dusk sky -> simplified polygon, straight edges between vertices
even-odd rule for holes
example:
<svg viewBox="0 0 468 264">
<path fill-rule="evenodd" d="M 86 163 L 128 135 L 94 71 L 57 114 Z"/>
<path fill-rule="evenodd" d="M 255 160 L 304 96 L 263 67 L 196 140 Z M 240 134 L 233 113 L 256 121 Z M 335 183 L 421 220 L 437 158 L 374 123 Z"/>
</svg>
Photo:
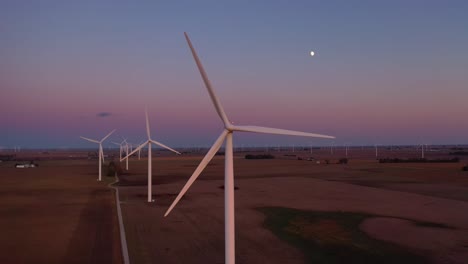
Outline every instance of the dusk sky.
<svg viewBox="0 0 468 264">
<path fill-rule="evenodd" d="M 338 137 L 333 140 L 267 135 L 235 134 L 234 145 L 313 145 L 410 144 L 468 144 L 468 1 L 150 1 L 19 1 L 7 0 L 0 2 L 0 148 L 19 146 L 23 148 L 94 147 L 92 143 L 81 140 L 79 135 L 99 139 L 113 129 L 117 129 L 113 141 L 123 136 L 136 143 L 145 139 L 144 108 L 148 106 L 153 138 L 172 147 L 212 145 L 222 129 L 222 124 L 210 100 L 183 35 L 184 30 L 189 34 L 229 118 L 236 124 L 266 126 L 332 135 Z M 311 50 L 316 51 L 314 58 L 309 55 Z"/>
</svg>

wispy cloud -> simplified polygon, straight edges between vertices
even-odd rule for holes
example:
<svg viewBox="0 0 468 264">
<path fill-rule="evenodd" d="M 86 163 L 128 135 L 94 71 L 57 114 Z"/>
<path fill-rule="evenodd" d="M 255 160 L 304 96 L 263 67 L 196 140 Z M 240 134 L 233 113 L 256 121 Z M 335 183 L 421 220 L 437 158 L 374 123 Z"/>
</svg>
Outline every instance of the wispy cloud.
<svg viewBox="0 0 468 264">
<path fill-rule="evenodd" d="M 98 117 L 108 117 L 112 115 L 112 113 L 108 112 L 100 112 L 95 115 Z"/>
</svg>

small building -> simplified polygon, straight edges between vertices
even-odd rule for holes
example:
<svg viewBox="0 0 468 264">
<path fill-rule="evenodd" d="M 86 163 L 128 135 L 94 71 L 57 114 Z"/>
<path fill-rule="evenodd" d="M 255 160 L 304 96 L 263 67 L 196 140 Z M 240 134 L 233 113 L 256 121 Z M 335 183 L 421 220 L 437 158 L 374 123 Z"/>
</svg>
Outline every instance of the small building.
<svg viewBox="0 0 468 264">
<path fill-rule="evenodd" d="M 38 164 L 34 164 L 33 162 L 29 163 L 25 163 L 19 164 L 20 163 L 15 164 L 15 168 L 33 168 L 38 167 Z"/>
</svg>

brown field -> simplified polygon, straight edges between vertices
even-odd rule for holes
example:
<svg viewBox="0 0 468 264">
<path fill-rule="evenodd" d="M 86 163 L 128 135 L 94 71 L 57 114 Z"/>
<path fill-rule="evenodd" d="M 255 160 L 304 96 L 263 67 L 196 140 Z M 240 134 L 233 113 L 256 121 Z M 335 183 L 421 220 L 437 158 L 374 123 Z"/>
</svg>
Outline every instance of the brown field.
<svg viewBox="0 0 468 264">
<path fill-rule="evenodd" d="M 86 161 L 55 160 L 39 162 L 40 168 L 19 169 L 13 168 L 14 162 L 0 162 L 0 263 L 121 263 L 121 253 L 114 195 L 112 190 L 107 187 L 108 182 L 97 182 L 97 167 L 94 162 Z"/>
<path fill-rule="evenodd" d="M 465 263 L 468 258 L 468 172 L 461 172 L 463 162 L 434 164 L 417 163 L 379 164 L 375 159 L 372 148 L 351 151 L 348 165 L 317 163 L 270 151 L 278 158 L 273 160 L 245 160 L 242 153 L 235 154 L 236 216 L 236 263 L 307 263 L 301 250 L 284 241 L 264 227 L 265 215 L 257 208 L 273 206 L 315 211 L 368 213 L 376 216 L 366 219 L 359 228 L 371 237 L 398 245 L 416 254 L 426 256 L 434 263 Z M 120 262 L 119 239 L 112 193 L 105 184 L 96 182 L 97 161 L 77 161 L 44 161 L 39 168 L 19 171 L 0 163 L 1 229 L 9 235 L 0 239 L 1 263 L 41 262 L 46 263 L 68 262 L 84 254 L 88 257 L 75 262 L 87 263 Z M 170 215 L 164 219 L 164 213 L 200 161 L 202 155 L 169 156 L 165 155 L 153 158 L 153 203 L 146 203 L 147 161 L 143 157 L 139 162 L 135 157 L 130 160 L 129 171 L 120 176 L 120 196 L 131 263 L 224 263 L 224 212 L 223 181 L 224 165 L 222 156 L 215 157 L 186 195 Z M 345 153 L 337 148 L 332 156 L 327 149 L 321 149 L 311 154 L 306 151 L 290 153 L 305 158 L 312 156 L 335 163 Z M 426 157 L 448 157 L 445 152 L 427 152 Z M 379 156 L 402 155 L 396 151 L 381 150 Z M 320 235 L 318 228 L 307 226 L 308 233 Z M 418 152 L 406 149 L 405 156 L 418 157 Z M 435 226 L 416 225 L 413 221 L 430 222 Z M 109 228 L 101 236 L 95 233 L 103 227 Z M 326 221 L 328 228 L 337 228 Z M 446 226 L 450 228 L 441 228 L 436 225 Z"/>
</svg>

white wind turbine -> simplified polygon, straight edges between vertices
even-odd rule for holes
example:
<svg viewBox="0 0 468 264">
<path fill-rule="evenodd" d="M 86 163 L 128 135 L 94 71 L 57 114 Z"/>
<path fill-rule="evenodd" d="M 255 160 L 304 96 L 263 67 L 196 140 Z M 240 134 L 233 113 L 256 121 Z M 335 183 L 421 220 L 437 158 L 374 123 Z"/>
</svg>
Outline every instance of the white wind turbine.
<svg viewBox="0 0 468 264">
<path fill-rule="evenodd" d="M 129 154 L 128 153 L 128 145 L 126 139 L 122 137 L 123 141 L 121 143 L 113 142 L 112 143 L 116 145 L 120 146 L 120 152 L 119 157 L 120 163 L 123 159 L 122 158 L 122 154 L 124 151 L 124 143 L 126 144 L 125 147 L 126 145 L 125 155 Z M 128 157 L 126 160 L 126 170 L 128 170 Z"/>
<path fill-rule="evenodd" d="M 126 158 L 125 156 L 126 162 L 126 169 L 128 172 L 128 164 L 130 155 L 128 155 L 129 153 L 129 142 L 128 144 L 127 139 L 124 138 L 124 142 L 123 140 L 122 144 L 125 143 L 125 150 Z"/>
<path fill-rule="evenodd" d="M 104 142 L 111 134 L 115 132 L 115 129 L 114 129 L 102 139 L 100 141 L 80 136 L 80 138 L 81 138 L 88 141 L 99 144 L 99 151 L 98 155 L 99 163 L 99 174 L 98 181 L 101 181 L 102 175 L 102 162 L 104 162 L 104 155 L 102 146 L 102 142 Z"/>
<path fill-rule="evenodd" d="M 138 148 L 134 149 L 131 153 L 127 153 L 127 156 L 123 158 L 128 160 L 128 156 L 129 157 L 138 151 L 138 152 L 144 147 L 148 144 L 148 202 L 152 202 L 153 201 L 152 196 L 152 143 L 153 143 L 171 151 L 178 154 L 182 154 L 177 151 L 163 144 L 152 139 L 151 138 L 150 131 L 150 127 L 147 110 L 145 110 L 146 122 L 146 128 L 147 132 L 148 140 L 139 145 Z"/>
<path fill-rule="evenodd" d="M 232 137 L 234 132 L 248 132 L 287 135 L 326 138 L 335 138 L 330 136 L 287 130 L 255 126 L 242 126 L 234 125 L 230 122 L 223 109 L 218 99 L 215 94 L 207 75 L 189 38 L 186 32 L 184 33 L 188 44 L 206 87 L 217 112 L 224 125 L 224 130 L 207 153 L 178 195 L 165 214 L 166 217 L 183 196 L 217 152 L 220 148 L 224 141 L 226 141 L 225 148 L 225 185 L 224 183 L 225 201 L 225 263 L 231 264 L 235 264 L 235 251 L 234 194 L 233 150 L 233 141 Z"/>
<path fill-rule="evenodd" d="M 141 149 L 139 149 L 138 152 L 138 160 L 140 160 L 141 156 Z M 145 142 L 141 142 L 138 144 L 138 148 L 140 146 Z"/>
<path fill-rule="evenodd" d="M 122 143 L 113 142 L 112 140 L 112 143 L 118 146 L 119 146 L 119 160 L 123 159 L 122 158 L 122 151 L 123 153 Z"/>
</svg>

